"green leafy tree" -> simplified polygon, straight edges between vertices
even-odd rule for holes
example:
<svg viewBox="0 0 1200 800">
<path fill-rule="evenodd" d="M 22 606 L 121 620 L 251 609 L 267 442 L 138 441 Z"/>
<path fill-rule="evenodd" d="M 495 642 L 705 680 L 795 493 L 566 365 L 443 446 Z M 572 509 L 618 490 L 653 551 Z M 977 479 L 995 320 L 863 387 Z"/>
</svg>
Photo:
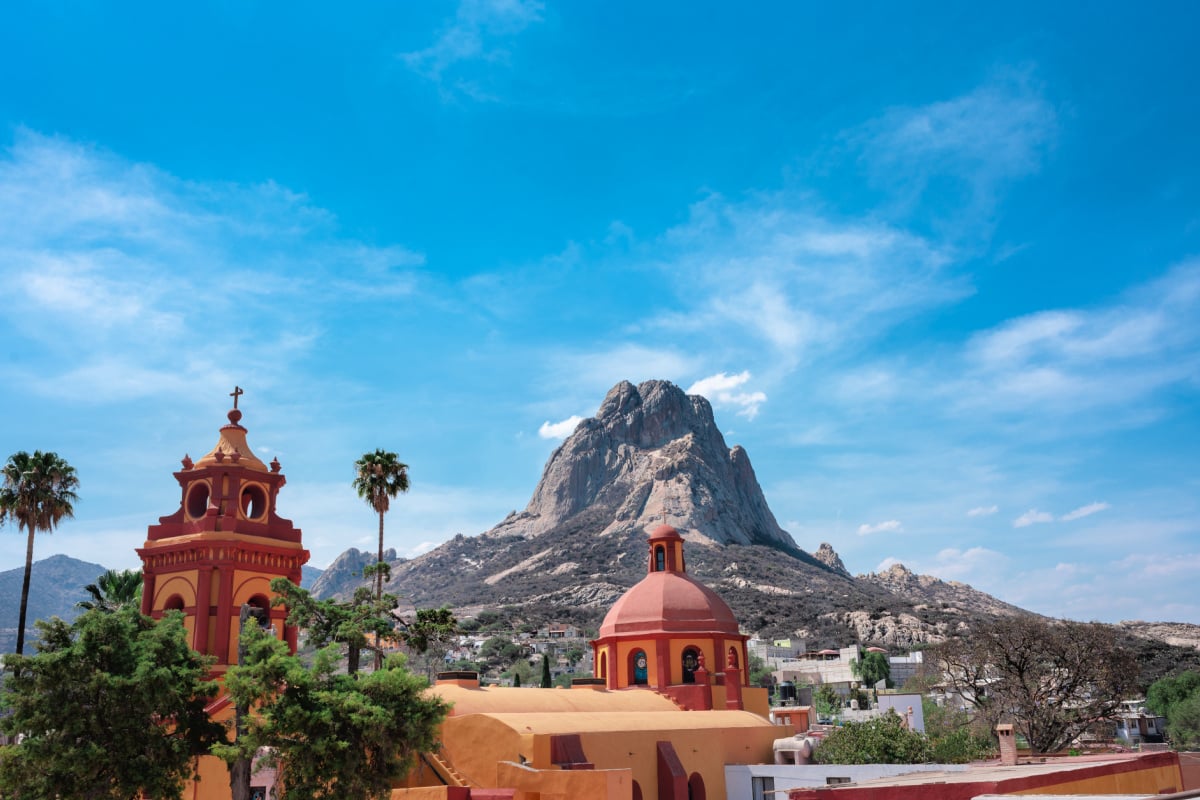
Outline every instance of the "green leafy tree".
<svg viewBox="0 0 1200 800">
<path fill-rule="evenodd" d="M 1148 689 L 1146 705 L 1149 710 L 1167 718 L 1167 733 L 1174 749 L 1191 749 L 1200 745 L 1200 672 L 1186 671 L 1154 682 Z"/>
<path fill-rule="evenodd" d="M 389 797 L 393 781 L 399 780 L 410 769 L 419 753 L 435 749 L 437 731 L 449 708 L 442 700 L 425 692 L 427 682 L 405 669 L 403 655 L 393 655 L 375 672 L 350 674 L 340 672 L 341 650 L 335 644 L 318 651 L 311 669 L 289 653 L 287 645 L 253 624 L 242 632 L 246 653 L 245 665 L 230 668 L 224 685 L 236 703 L 256 707 L 259 712 L 248 721 L 246 732 L 230 745 L 214 748 L 217 754 L 231 762 L 268 748 L 264 764 L 278 768 L 283 800 L 362 800 Z"/>
<path fill-rule="evenodd" d="M 769 666 L 758 656 L 754 654 L 750 654 L 749 659 L 749 681 L 751 685 L 764 688 L 770 688 L 773 684 L 773 673 Z"/>
<path fill-rule="evenodd" d="M 1181 750 L 1194 750 L 1200 747 L 1200 692 L 1194 694 L 1172 706 L 1167 716 L 1167 733 L 1174 749 Z"/>
<path fill-rule="evenodd" d="M 401 624 L 399 635 L 402 641 L 416 657 L 414 661 L 422 664 L 428 677 L 432 678 L 433 672 L 444 668 L 445 655 L 458 640 L 459 630 L 456 618 L 450 608 L 444 606 L 436 609 L 418 609 L 412 621 Z"/>
<path fill-rule="evenodd" d="M 941 706 L 928 698 L 922 699 L 926 735 L 929 739 L 931 750 L 931 761 L 938 763 L 966 763 L 992 757 L 996 748 L 993 738 L 982 719 L 974 719 L 962 709 L 951 706 Z"/>
<path fill-rule="evenodd" d="M 822 684 L 813 691 L 813 702 L 819 717 L 840 717 L 843 705 L 841 697 L 833 687 L 827 684 Z"/>
<path fill-rule="evenodd" d="M 75 492 L 79 483 L 74 468 L 54 452 L 36 451 L 31 455 L 23 450 L 11 455 L 3 470 L 3 485 L 0 489 L 0 525 L 14 519 L 19 529 L 27 532 L 25 568 L 20 599 L 16 654 L 23 654 L 35 532 L 52 532 L 63 518 L 73 518 L 73 505 L 78 499 Z"/>
<path fill-rule="evenodd" d="M 1111 717 L 1120 707 L 1123 699 L 1137 692 L 1137 665 L 1130 651 L 1120 645 L 1113 627 L 1102 624 L 1047 620 L 1031 616 L 1016 616 L 977 626 L 970 634 L 950 639 L 933 649 L 934 658 L 943 665 L 947 684 L 987 721 L 989 729 L 1001 720 L 1011 720 L 1035 753 L 1053 752 L 1063 747 L 1097 721 Z"/>
<path fill-rule="evenodd" d="M 541 688 L 551 688 L 553 684 L 551 676 L 551 671 L 549 662 L 549 658 L 547 654 L 543 654 L 542 661 Z"/>
<path fill-rule="evenodd" d="M 86 610 L 114 611 L 124 607 L 139 607 L 143 588 L 143 578 L 141 570 L 107 570 L 93 584 L 89 584 L 83 588 L 90 595 L 91 599 L 78 602 L 77 607 Z"/>
<path fill-rule="evenodd" d="M 479 652 L 479 661 L 484 667 L 486 671 L 507 669 L 515 662 L 523 656 L 523 650 L 508 637 L 499 635 L 488 638 L 481 646 Z"/>
<path fill-rule="evenodd" d="M 928 762 L 930 757 L 929 743 L 925 736 L 918 732 L 907 729 L 899 716 L 890 710 L 885 714 L 863 722 L 848 722 L 830 732 L 814 751 L 814 760 L 820 764 L 915 764 Z"/>
<path fill-rule="evenodd" d="M 347 660 L 347 671 L 352 674 L 359 672 L 360 654 L 365 650 L 380 655 L 380 637 L 391 634 L 394 628 L 394 619 L 389 612 L 396 607 L 396 598 L 390 594 L 377 601 L 369 588 L 361 587 L 356 591 L 351 601 L 346 603 L 335 600 L 317 600 L 309 592 L 282 578 L 274 578 L 269 586 L 277 596 L 272 600 L 272 605 L 285 605 L 288 610 L 287 624 L 306 628 L 308 643 L 318 648 L 334 644 L 344 647 Z"/>
<path fill-rule="evenodd" d="M 372 453 L 365 453 L 355 464 L 356 475 L 353 485 L 359 496 L 378 513 L 378 546 L 377 561 L 378 565 L 384 564 L 384 518 L 390 506 L 390 500 L 409 489 L 408 466 L 400 461 L 396 453 L 378 449 Z M 376 601 L 382 600 L 385 573 L 378 570 L 375 574 L 376 582 Z"/>
<path fill-rule="evenodd" d="M 881 681 L 890 681 L 890 663 L 885 653 L 867 652 L 860 661 L 856 659 L 850 661 L 851 672 L 869 687 L 874 688 Z"/>
<path fill-rule="evenodd" d="M 1162 678 L 1154 682 L 1147 691 L 1146 698 L 1146 707 L 1155 713 L 1167 717 L 1172 707 L 1181 702 L 1200 692 L 1200 672 L 1192 671 L 1186 671 L 1176 675 Z"/>
<path fill-rule="evenodd" d="M 157 623 L 128 607 L 109 612 L 89 610 L 69 624 L 58 618 L 38 622 L 41 638 L 36 656 L 10 655 L 5 658 L 6 679 L 2 696 L 6 713 L 0 717 L 0 728 L 10 734 L 21 734 L 18 743 L 0 750 L 0 796 L 18 798 L 86 798 L 90 800 L 130 800 L 141 797 L 180 799 L 186 780 L 194 776 L 195 758 L 221 739 L 222 729 L 211 722 L 204 708 L 217 686 L 206 679 L 210 662 L 190 649 L 182 613 L 170 612 Z"/>
</svg>

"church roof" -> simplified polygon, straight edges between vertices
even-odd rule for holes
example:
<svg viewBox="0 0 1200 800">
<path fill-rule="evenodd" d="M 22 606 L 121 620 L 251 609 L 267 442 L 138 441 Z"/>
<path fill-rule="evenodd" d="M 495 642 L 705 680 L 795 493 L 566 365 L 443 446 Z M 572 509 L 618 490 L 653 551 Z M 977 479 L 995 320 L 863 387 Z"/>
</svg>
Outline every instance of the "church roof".
<svg viewBox="0 0 1200 800">
<path fill-rule="evenodd" d="M 268 466 L 253 454 L 246 441 L 247 429 L 238 424 L 243 414 L 235 408 L 227 414 L 230 422 L 220 428 L 218 442 L 209 453 L 196 461 L 194 467 L 199 468 L 227 462 L 242 467 L 261 472 L 269 472 Z"/>
<path fill-rule="evenodd" d="M 598 631 L 601 638 L 615 635 L 710 632 L 739 636 L 739 625 L 731 609 L 715 592 L 694 579 L 685 572 L 670 570 L 650 571 L 645 578 L 626 592 L 613 606 Z M 676 541 L 680 539 L 676 530 L 663 525 L 652 534 L 651 543 Z"/>
</svg>

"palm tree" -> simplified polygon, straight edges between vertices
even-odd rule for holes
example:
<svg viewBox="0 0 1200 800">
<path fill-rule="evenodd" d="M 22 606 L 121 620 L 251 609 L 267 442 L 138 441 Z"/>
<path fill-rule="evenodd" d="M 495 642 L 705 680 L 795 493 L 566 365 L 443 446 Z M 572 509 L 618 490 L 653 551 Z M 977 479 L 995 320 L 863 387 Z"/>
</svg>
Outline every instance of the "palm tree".
<svg viewBox="0 0 1200 800">
<path fill-rule="evenodd" d="M 381 600 L 384 580 L 384 515 L 389 509 L 390 499 L 409 489 L 408 466 L 398 460 L 397 454 L 378 449 L 372 453 L 366 453 L 355 463 L 356 477 L 353 483 L 358 495 L 379 514 L 379 529 L 376 580 L 376 601 Z"/>
<path fill-rule="evenodd" d="M 21 595 L 16 650 L 17 655 L 23 653 L 24 638 L 35 532 L 52 532 L 62 519 L 73 517 L 73 503 L 78 499 L 75 490 L 79 483 L 74 468 L 54 452 L 36 451 L 31 455 L 23 450 L 11 455 L 3 470 L 3 486 L 0 490 L 0 524 L 13 519 L 28 534 L 24 576 Z"/>
<path fill-rule="evenodd" d="M 97 582 L 83 587 L 92 599 L 78 602 L 75 606 L 87 610 L 99 609 L 108 613 L 124 607 L 139 607 L 143 584 L 142 570 L 108 570 L 97 578 Z"/>
</svg>

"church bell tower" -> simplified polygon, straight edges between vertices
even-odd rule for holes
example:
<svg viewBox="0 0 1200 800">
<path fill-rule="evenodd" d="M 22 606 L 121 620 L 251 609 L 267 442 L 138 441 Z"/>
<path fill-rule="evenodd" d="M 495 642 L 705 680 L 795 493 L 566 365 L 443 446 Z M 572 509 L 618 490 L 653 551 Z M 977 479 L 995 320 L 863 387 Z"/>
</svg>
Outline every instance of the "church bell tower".
<svg viewBox="0 0 1200 800">
<path fill-rule="evenodd" d="M 301 544 L 301 530 L 277 514 L 277 495 L 286 482 L 277 458 L 265 465 L 249 448 L 237 403 L 243 391 L 236 386 L 227 424 L 219 429 L 219 440 L 210 452 L 195 462 L 185 455 L 181 470 L 173 474 L 181 488 L 180 507 L 148 528 L 146 544 L 137 551 L 142 560 L 144 581 L 141 612 L 159 619 L 167 610 L 183 610 L 193 650 L 216 657 L 214 672 L 221 673 L 237 659 L 240 608 L 245 603 L 268 612 L 273 629 L 296 651 L 296 629 L 285 625 L 286 608 L 270 608 L 270 580 L 281 576 L 299 585 L 302 566 L 310 557 Z"/>
</svg>

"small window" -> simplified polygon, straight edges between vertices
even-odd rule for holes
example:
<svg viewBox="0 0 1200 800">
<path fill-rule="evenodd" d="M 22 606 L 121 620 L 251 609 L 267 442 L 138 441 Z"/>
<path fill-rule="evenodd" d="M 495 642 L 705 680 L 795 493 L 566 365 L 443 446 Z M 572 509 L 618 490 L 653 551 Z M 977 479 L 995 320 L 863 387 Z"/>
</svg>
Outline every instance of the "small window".
<svg viewBox="0 0 1200 800">
<path fill-rule="evenodd" d="M 665 571 L 665 548 L 659 546 L 655 548 L 655 571 Z"/>
</svg>

